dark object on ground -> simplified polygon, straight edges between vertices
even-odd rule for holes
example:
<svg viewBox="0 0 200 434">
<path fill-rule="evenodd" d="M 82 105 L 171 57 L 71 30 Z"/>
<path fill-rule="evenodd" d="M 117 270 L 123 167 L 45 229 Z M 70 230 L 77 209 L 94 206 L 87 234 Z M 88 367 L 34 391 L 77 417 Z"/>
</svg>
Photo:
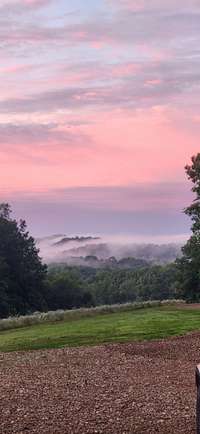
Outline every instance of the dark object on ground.
<svg viewBox="0 0 200 434">
<path fill-rule="evenodd" d="M 197 434 L 200 434 L 200 365 L 198 365 L 196 369 L 196 378 L 197 394 L 197 410 L 196 408 L 197 414 L 197 418 L 196 416 L 197 424 Z"/>
<path fill-rule="evenodd" d="M 0 353 L 0 380 L 1 384 L 0 407 L 0 434 L 144 434 L 196 434 L 195 413 L 196 391 L 194 380 L 194 368 L 200 359 L 200 332 L 181 337 L 148 342 L 108 345 L 102 345 L 98 347 L 66 348 L 57 350 L 37 351 L 17 353 Z"/>
</svg>

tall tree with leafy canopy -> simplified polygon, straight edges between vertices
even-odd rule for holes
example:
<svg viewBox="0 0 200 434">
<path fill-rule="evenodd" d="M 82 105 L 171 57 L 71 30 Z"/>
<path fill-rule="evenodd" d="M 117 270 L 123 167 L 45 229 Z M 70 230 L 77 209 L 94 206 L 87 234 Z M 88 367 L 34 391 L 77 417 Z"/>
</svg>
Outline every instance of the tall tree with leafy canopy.
<svg viewBox="0 0 200 434">
<path fill-rule="evenodd" d="M 200 301 L 200 153 L 196 154 L 198 155 L 192 157 L 192 164 L 185 167 L 188 178 L 192 181 L 193 185 L 192 191 L 194 192 L 195 196 L 193 203 L 185 209 L 185 214 L 191 218 L 192 222 L 192 235 L 186 244 L 183 248 L 183 257 L 177 261 L 178 277 L 178 282 L 180 290 L 180 294 L 185 298 L 190 301 Z"/>
<path fill-rule="evenodd" d="M 14 219 L 11 218 L 11 209 L 8 203 L 2 203 L 0 206 L 0 317 L 21 313 L 22 314 L 38 310 L 44 310 L 46 306 L 44 294 L 46 273 L 46 267 L 42 263 L 37 250 L 34 239 L 28 233 L 25 221 L 21 220 L 19 223 Z"/>
</svg>

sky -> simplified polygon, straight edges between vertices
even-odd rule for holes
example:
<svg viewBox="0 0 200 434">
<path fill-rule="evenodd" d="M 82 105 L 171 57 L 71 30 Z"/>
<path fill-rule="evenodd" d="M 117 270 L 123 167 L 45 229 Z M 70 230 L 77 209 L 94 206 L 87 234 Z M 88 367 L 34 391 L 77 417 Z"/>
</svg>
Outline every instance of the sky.
<svg viewBox="0 0 200 434">
<path fill-rule="evenodd" d="M 0 103 L 0 201 L 11 202 L 14 216 L 26 218 L 30 231 L 35 235 L 45 235 L 53 233 L 122 233 L 145 236 L 179 236 L 189 233 L 190 223 L 182 211 L 192 201 L 191 186 L 185 175 L 184 166 L 190 162 L 190 157 L 200 151 L 199 143 L 200 127 L 200 33 L 199 29 L 200 11 L 200 0 L 181 0 L 166 0 L 57 0 L 0 0 L 0 78 L 1 82 Z"/>
</svg>

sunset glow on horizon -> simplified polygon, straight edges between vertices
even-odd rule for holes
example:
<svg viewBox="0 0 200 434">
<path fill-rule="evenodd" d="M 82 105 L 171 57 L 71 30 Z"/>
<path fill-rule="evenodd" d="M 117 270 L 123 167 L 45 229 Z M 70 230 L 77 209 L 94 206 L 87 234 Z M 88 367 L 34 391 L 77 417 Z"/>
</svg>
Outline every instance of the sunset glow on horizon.
<svg viewBox="0 0 200 434">
<path fill-rule="evenodd" d="M 72 2 L 67 0 L 0 0 L 1 77 L 0 116 L 0 187 L 1 201 L 9 201 L 16 216 L 25 218 L 34 234 L 39 235 L 55 232 L 131 233 L 147 235 L 179 235 L 189 232 L 190 222 L 182 213 L 183 208 L 191 201 L 191 187 L 186 178 L 184 167 L 190 160 L 191 156 L 199 152 L 200 116 L 199 86 L 200 46 L 199 20 L 200 16 L 200 3 L 196 0 L 178 2 L 174 0 L 76 0 Z"/>
</svg>

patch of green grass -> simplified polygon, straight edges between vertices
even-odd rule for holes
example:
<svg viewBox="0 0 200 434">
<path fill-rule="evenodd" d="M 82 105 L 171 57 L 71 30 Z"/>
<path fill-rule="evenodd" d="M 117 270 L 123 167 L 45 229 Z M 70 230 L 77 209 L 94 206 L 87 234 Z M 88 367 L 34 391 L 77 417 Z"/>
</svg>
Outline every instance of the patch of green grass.
<svg viewBox="0 0 200 434">
<path fill-rule="evenodd" d="M 71 321 L 66 321 L 54 323 L 48 323 L 40 324 L 13 330 L 4 331 L 0 333 L 0 351 L 31 350 L 45 348 L 57 348 L 67 346 L 96 345 L 103 343 L 116 342 L 125 342 L 135 340 L 139 341 L 146 340 L 157 339 L 175 335 L 181 335 L 191 331 L 200 329 L 200 310 L 178 309 L 175 307 L 159 307 L 126 312 L 120 312 L 83 318 Z"/>
</svg>

